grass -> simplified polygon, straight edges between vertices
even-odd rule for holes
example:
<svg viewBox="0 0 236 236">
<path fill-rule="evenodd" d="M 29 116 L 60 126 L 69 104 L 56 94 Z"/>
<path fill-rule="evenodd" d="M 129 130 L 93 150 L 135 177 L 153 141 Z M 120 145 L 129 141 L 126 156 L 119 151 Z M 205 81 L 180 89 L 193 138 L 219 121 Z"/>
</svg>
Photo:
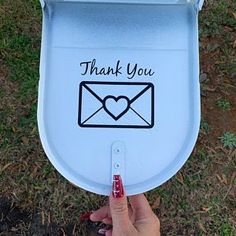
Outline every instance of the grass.
<svg viewBox="0 0 236 236">
<path fill-rule="evenodd" d="M 210 129 L 209 125 L 206 121 L 202 120 L 201 119 L 200 130 L 201 132 L 205 134 L 207 134 L 208 133 Z"/>
<path fill-rule="evenodd" d="M 228 148 L 233 149 L 231 148 L 236 148 L 236 135 L 234 133 L 228 132 L 226 132 L 223 134 L 224 135 L 219 138 L 225 148 Z"/>
<path fill-rule="evenodd" d="M 204 9 L 205 11 L 205 13 L 204 13 L 207 17 L 207 19 L 203 17 L 200 19 L 201 25 L 202 26 L 200 30 L 202 37 L 211 36 L 209 37 L 222 35 L 222 32 L 224 32 L 224 26 L 232 27 L 232 28 L 236 27 L 236 23 L 232 13 L 233 13 L 235 4 L 230 1 L 225 1 L 221 0 L 217 1 L 217 5 L 214 1 L 207 0 L 204 5 L 208 7 Z"/>
<path fill-rule="evenodd" d="M 223 110 L 226 111 L 230 110 L 231 105 L 229 101 L 226 99 L 219 99 L 217 102 L 217 106 Z"/>
<path fill-rule="evenodd" d="M 220 228 L 220 235 L 225 236 L 233 235 L 234 232 L 232 231 L 234 231 L 232 225 L 231 225 L 227 223 L 223 223 Z"/>
<path fill-rule="evenodd" d="M 44 154 L 39 140 L 36 117 L 37 103 L 37 94 L 39 75 L 38 70 L 41 33 L 41 11 L 38 0 L 0 0 L 0 188 L 0 215 L 6 216 L 1 205 L 7 201 L 9 206 L 13 206 L 8 216 L 13 224 L 3 226 L 0 218 L 0 234 L 6 235 L 11 232 L 21 235 L 62 235 L 64 231 L 69 235 L 86 235 L 98 226 L 79 222 L 79 215 L 83 212 L 93 210 L 106 203 L 106 198 L 101 197 L 76 188 L 57 173 Z M 236 8 L 236 2 L 232 0 L 220 0 L 216 2 L 208 0 L 200 16 L 201 52 L 201 71 L 207 75 L 207 80 L 203 81 L 202 114 L 201 130 L 197 144 L 189 160 L 177 175 L 160 187 L 147 193 L 149 201 L 155 212 L 161 220 L 162 226 L 162 235 L 188 235 L 231 236 L 236 235 L 235 226 L 235 211 L 236 203 L 234 193 L 235 189 L 236 129 L 235 125 L 236 109 L 236 102 L 235 98 L 236 90 L 236 53 L 233 47 L 236 36 L 236 20 L 233 14 Z M 22 216 L 21 211 L 29 213 L 29 220 Z"/>
</svg>

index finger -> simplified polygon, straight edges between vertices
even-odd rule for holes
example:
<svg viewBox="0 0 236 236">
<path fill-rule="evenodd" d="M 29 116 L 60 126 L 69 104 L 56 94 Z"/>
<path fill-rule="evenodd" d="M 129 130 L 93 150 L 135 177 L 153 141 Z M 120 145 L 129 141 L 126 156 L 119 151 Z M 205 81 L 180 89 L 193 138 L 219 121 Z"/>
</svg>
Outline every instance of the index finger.
<svg viewBox="0 0 236 236">
<path fill-rule="evenodd" d="M 111 217 L 110 210 L 109 206 L 105 206 L 92 213 L 90 217 L 91 221 L 97 222 L 95 221 L 102 221 L 106 218 L 110 218 Z"/>
</svg>

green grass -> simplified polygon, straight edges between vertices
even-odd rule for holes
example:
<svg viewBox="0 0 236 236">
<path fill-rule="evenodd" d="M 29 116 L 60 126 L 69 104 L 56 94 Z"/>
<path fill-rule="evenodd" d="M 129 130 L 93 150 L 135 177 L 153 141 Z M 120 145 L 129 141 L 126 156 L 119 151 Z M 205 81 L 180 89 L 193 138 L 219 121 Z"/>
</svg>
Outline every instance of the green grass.
<svg viewBox="0 0 236 236">
<path fill-rule="evenodd" d="M 202 37 L 211 36 L 216 36 L 221 35 L 224 30 L 224 26 L 226 25 L 230 27 L 236 27 L 236 23 L 232 13 L 235 8 L 235 2 L 233 1 L 218 0 L 217 3 L 213 1 L 206 1 L 205 6 L 209 6 L 208 8 L 204 9 L 203 13 L 204 17 L 202 17 L 200 22 L 202 27 L 201 26 L 200 32 Z"/>
<path fill-rule="evenodd" d="M 209 124 L 207 124 L 209 123 L 203 120 L 201 120 L 200 131 L 205 134 L 207 134 L 209 132 L 210 128 Z"/>
<path fill-rule="evenodd" d="M 226 111 L 230 110 L 231 106 L 230 102 L 226 99 L 219 99 L 217 102 L 217 106 L 223 110 Z"/>
<path fill-rule="evenodd" d="M 39 65 L 41 30 L 41 10 L 38 0 L 0 0 L 0 187 L 1 191 L 0 198 L 4 196 L 8 197 L 10 201 L 23 210 L 27 209 L 30 213 L 32 221 L 37 216 L 38 229 L 34 228 L 34 221 L 24 227 L 16 225 L 18 235 L 44 235 L 40 232 L 48 227 L 60 231 L 63 227 L 68 236 L 76 224 L 76 235 L 88 235 L 89 228 L 85 224 L 79 223 L 79 214 L 85 211 L 95 210 L 106 202 L 106 198 L 92 194 L 75 187 L 58 174 L 46 157 L 39 140 L 36 118 L 39 74 Z M 231 236 L 236 235 L 235 228 L 232 222 L 236 202 L 233 192 L 235 165 L 234 150 L 236 146 L 236 135 L 235 121 L 231 118 L 235 116 L 235 102 L 234 97 L 236 93 L 235 77 L 236 73 L 236 54 L 233 44 L 235 37 L 236 22 L 232 13 L 236 7 L 236 0 L 220 0 L 216 2 L 208 0 L 200 16 L 201 50 L 201 62 L 202 72 L 208 74 L 204 85 L 214 88 L 214 92 L 207 92 L 202 98 L 202 118 L 199 138 L 196 147 L 188 161 L 178 174 L 162 186 L 147 193 L 150 204 L 154 204 L 156 199 L 160 197 L 160 204 L 154 210 L 161 220 L 163 235 L 186 235 Z M 46 222 L 42 226 L 43 214 Z M 47 235 L 57 235 L 55 232 Z M 227 183 L 221 182 L 225 178 Z M 33 228 L 37 231 L 32 233 Z"/>
<path fill-rule="evenodd" d="M 236 135 L 234 133 L 228 132 L 226 132 L 223 134 L 224 135 L 219 138 L 224 147 L 229 148 L 231 149 L 236 147 Z"/>
<path fill-rule="evenodd" d="M 4 95 L 5 93 L 3 89 L 0 88 L 0 100 Z"/>
<path fill-rule="evenodd" d="M 232 225 L 228 223 L 223 223 L 220 228 L 220 235 L 223 236 L 231 236 L 235 235 L 236 232 L 234 230 Z"/>
</svg>

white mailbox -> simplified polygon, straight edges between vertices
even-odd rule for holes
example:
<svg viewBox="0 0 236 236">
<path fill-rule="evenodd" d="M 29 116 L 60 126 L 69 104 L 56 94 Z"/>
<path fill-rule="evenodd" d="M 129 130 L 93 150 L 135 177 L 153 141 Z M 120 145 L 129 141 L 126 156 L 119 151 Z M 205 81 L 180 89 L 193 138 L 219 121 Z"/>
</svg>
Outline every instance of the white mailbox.
<svg viewBox="0 0 236 236">
<path fill-rule="evenodd" d="M 150 190 L 160 185 L 172 177 L 185 163 L 192 151 L 198 135 L 200 120 L 199 54 L 198 35 L 198 13 L 204 1 L 190 0 L 114 0 L 110 1 L 92 0 L 83 1 L 69 0 L 41 0 L 43 11 L 43 25 L 39 91 L 38 122 L 41 140 L 45 151 L 49 159 L 59 172 L 72 183 L 85 189 L 96 193 L 106 195 L 110 194 L 113 174 L 121 174 L 127 194 L 132 195 Z"/>
</svg>

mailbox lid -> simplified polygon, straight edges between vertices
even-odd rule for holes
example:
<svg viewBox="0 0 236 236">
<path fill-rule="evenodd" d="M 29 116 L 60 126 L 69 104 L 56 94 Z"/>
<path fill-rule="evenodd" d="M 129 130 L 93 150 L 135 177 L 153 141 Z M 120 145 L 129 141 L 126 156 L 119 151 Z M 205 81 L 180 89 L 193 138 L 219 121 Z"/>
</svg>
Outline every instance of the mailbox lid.
<svg viewBox="0 0 236 236">
<path fill-rule="evenodd" d="M 93 192 L 106 195 L 110 194 L 113 169 L 112 155 L 113 145 L 120 142 L 125 151 L 123 166 L 121 171 L 127 193 L 131 195 L 147 191 L 160 185 L 169 179 L 181 168 L 188 158 L 194 146 L 198 134 L 200 119 L 199 61 L 198 56 L 198 15 L 194 6 L 190 4 L 158 4 L 154 5 L 144 4 L 107 4 L 76 2 L 54 2 L 44 6 L 44 19 L 40 75 L 38 120 L 40 135 L 45 152 L 53 164 L 62 175 L 76 185 Z M 119 82 L 122 87 L 128 80 L 133 87 L 152 85 L 155 90 L 155 123 L 148 128 L 138 129 L 133 128 L 129 129 L 82 127 L 78 123 L 80 89 L 91 81 L 94 88 L 101 81 L 105 82 L 104 86 L 108 86 L 112 82 Z M 100 67 L 115 66 L 119 59 L 122 66 L 137 63 L 144 68 L 151 68 L 156 72 L 154 77 L 146 77 L 138 76 L 129 81 L 127 77 L 84 75 L 79 63 L 95 59 Z M 96 103 L 91 102 L 91 107 Z"/>
</svg>

